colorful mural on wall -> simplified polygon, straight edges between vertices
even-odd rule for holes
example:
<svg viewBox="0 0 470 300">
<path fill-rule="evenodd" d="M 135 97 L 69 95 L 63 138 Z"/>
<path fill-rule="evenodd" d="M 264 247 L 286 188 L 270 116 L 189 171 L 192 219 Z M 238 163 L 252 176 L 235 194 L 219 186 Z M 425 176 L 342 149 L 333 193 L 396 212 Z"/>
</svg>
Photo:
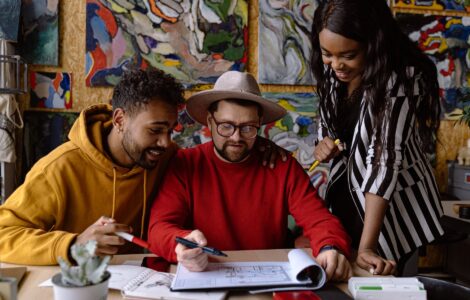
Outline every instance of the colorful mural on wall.
<svg viewBox="0 0 470 300">
<path fill-rule="evenodd" d="M 438 72 L 438 78 L 442 102 L 445 115 L 448 119 L 452 115 L 459 112 L 465 105 L 470 105 L 470 39 L 470 17 L 459 17 L 439 16 L 412 14 L 402 14 L 395 15 L 402 29 L 436 64 Z"/>
<path fill-rule="evenodd" d="M 23 35 L 18 49 L 20 54 L 29 64 L 42 65 L 48 65 L 57 66 L 59 53 L 58 48 L 59 35 L 58 26 L 58 4 L 59 0 L 43 0 L 39 1 L 27 0 L 23 0 L 21 12 L 23 28 Z"/>
<path fill-rule="evenodd" d="M 259 56 L 258 73 L 259 82 L 269 84 L 293 84 L 310 85 L 315 83 L 311 72 L 310 62 L 311 50 L 310 35 L 313 19 L 314 10 L 318 7 L 318 0 L 289 1 L 279 1 L 259 0 L 259 30 L 258 53 Z"/>
<path fill-rule="evenodd" d="M 470 1 L 466 0 L 393 0 L 393 8 L 402 8 L 415 9 L 432 10 L 441 11 L 445 10 L 456 11 L 465 11 L 470 12 Z"/>
<path fill-rule="evenodd" d="M 135 67 L 144 68 L 152 66 L 171 74 L 184 83 L 189 84 L 214 82 L 226 70 L 244 70 L 247 62 L 248 18 L 247 0 L 204 1 L 196 0 L 169 0 L 161 1 L 145 0 L 121 1 L 103 0 L 87 0 L 86 33 L 86 86 L 110 86 L 116 84 L 125 68 Z"/>
<path fill-rule="evenodd" d="M 62 108 L 71 109 L 73 105 L 71 90 L 71 74 L 59 72 L 58 73 L 36 72 L 31 72 L 30 77 L 30 107 L 51 108 Z"/>
<path fill-rule="evenodd" d="M 261 131 L 261 135 L 273 141 L 278 145 L 290 151 L 303 167 L 307 169 L 314 161 L 313 153 L 314 143 L 317 137 L 317 126 L 318 96 L 312 93 L 263 93 L 264 97 L 275 101 L 280 105 L 284 107 L 288 112 L 286 116 L 276 122 L 262 126 Z"/>
</svg>

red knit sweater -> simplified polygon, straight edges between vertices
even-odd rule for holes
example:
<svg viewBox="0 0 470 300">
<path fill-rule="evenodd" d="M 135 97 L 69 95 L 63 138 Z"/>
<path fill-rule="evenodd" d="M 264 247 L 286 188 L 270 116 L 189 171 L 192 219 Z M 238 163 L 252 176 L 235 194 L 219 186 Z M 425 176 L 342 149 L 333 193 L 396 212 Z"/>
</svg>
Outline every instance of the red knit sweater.
<svg viewBox="0 0 470 300">
<path fill-rule="evenodd" d="M 349 257 L 349 238 L 337 218 L 330 214 L 312 186 L 307 175 L 297 161 L 291 157 L 285 162 L 278 161 L 274 169 L 262 166 L 260 153 L 255 150 L 246 161 L 239 163 L 227 163 L 218 158 L 214 152 L 213 143 L 209 142 L 191 149 L 179 150 L 168 169 L 151 211 L 148 236 L 152 251 L 172 262 L 176 261 L 175 248 L 175 236 L 185 236 L 194 229 L 201 230 L 206 237 L 209 246 L 224 250 L 273 249 L 286 247 L 287 217 L 289 213 L 293 215 L 297 224 L 303 228 L 304 236 L 309 237 L 314 256 L 325 245 L 334 245 Z"/>
</svg>

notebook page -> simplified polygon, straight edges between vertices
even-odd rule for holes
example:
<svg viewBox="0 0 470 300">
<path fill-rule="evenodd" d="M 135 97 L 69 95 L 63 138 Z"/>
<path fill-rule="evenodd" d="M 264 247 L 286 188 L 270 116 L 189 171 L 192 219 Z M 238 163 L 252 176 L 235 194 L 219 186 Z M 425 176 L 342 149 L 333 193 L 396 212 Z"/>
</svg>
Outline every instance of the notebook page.
<svg viewBox="0 0 470 300">
<path fill-rule="evenodd" d="M 288 252 L 288 256 L 289 262 L 291 266 L 292 276 L 294 277 L 299 281 L 303 281 L 312 282 L 313 287 L 319 288 L 325 284 L 326 280 L 326 274 L 323 268 L 310 256 L 304 251 L 300 249 L 294 249 Z"/>
<path fill-rule="evenodd" d="M 170 291 L 170 285 L 175 275 L 169 273 L 157 272 L 152 270 L 152 274 L 143 280 L 135 280 L 123 288 L 122 293 L 125 296 L 152 299 L 167 299 L 190 300 L 221 300 L 225 298 L 226 292 L 222 291 L 214 292 L 174 292 Z"/>
<path fill-rule="evenodd" d="M 204 272 L 191 272 L 179 263 L 177 270 L 177 274 L 172 286 L 173 290 L 195 289 L 234 288 L 242 287 L 245 288 L 265 286 L 277 286 L 297 284 L 303 284 L 291 277 L 290 264 L 287 262 L 226 262 L 222 263 L 210 263 Z"/>
<path fill-rule="evenodd" d="M 155 271 L 144 267 L 129 265 L 110 265 L 107 269 L 111 274 L 109 284 L 109 288 L 113 289 L 122 290 L 126 285 L 137 277 L 141 274 L 145 274 L 150 273 Z"/>
</svg>

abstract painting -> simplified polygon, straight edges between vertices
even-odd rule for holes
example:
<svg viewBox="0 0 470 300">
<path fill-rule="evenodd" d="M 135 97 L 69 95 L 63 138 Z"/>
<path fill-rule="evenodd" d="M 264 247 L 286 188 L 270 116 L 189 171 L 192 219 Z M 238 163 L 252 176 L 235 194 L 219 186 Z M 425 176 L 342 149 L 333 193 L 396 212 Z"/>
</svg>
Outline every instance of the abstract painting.
<svg viewBox="0 0 470 300">
<path fill-rule="evenodd" d="M 230 70 L 244 70 L 247 62 L 248 20 L 248 5 L 246 0 L 203 1 L 199 0 L 166 0 L 162 1 L 146 0 L 87 0 L 86 25 L 86 86 L 109 86 L 116 85 L 125 68 L 146 68 L 150 66 L 163 70 L 186 84 L 212 83 L 224 72 Z"/>
<path fill-rule="evenodd" d="M 19 23 L 19 19 L 21 8 L 21 0 L 2 0 L 0 3 L 0 39 L 10 41 L 17 42 L 18 34 Z"/>
<path fill-rule="evenodd" d="M 27 173 L 34 164 L 34 163 L 54 149 L 68 140 L 67 136 L 74 122 L 79 114 L 77 113 L 40 112 L 26 111 L 24 115 L 25 126 L 24 124 L 23 171 L 23 176 Z"/>
<path fill-rule="evenodd" d="M 314 159 L 313 155 L 314 143 L 317 137 L 317 127 L 318 105 L 319 99 L 317 95 L 312 93 L 262 93 L 265 98 L 275 101 L 281 106 L 285 108 L 288 112 L 283 118 L 273 123 L 261 126 L 261 136 L 268 138 L 280 146 L 293 153 L 294 156 L 303 167 L 307 168 L 313 163 Z"/>
<path fill-rule="evenodd" d="M 30 107 L 71 109 L 73 105 L 71 91 L 71 74 L 60 72 L 56 73 L 36 72 L 31 72 L 30 77 L 30 84 L 31 88 L 30 93 Z"/>
<path fill-rule="evenodd" d="M 311 72 L 310 61 L 311 51 L 310 35 L 313 19 L 314 11 L 318 6 L 319 0 L 289 1 L 281 1 L 259 0 L 259 32 L 258 51 L 259 55 L 258 76 L 260 83 L 271 84 L 310 85 L 314 84 L 314 80 Z"/>
<path fill-rule="evenodd" d="M 393 0 L 393 7 L 398 8 L 418 9 L 442 11 L 446 10 L 451 11 L 465 11 L 470 12 L 470 2 L 466 0 Z"/>
<path fill-rule="evenodd" d="M 58 0 L 22 0 L 22 15 L 23 33 L 19 49 L 20 54 L 29 64 L 58 66 L 58 43 L 59 39 L 58 28 Z"/>
<path fill-rule="evenodd" d="M 446 119 L 459 112 L 464 106 L 470 104 L 470 43 L 469 39 L 470 35 L 470 17 L 464 17 L 436 16 L 429 15 L 408 14 L 397 14 L 396 17 L 402 29 L 434 62 L 437 68 L 441 100 Z"/>
</svg>

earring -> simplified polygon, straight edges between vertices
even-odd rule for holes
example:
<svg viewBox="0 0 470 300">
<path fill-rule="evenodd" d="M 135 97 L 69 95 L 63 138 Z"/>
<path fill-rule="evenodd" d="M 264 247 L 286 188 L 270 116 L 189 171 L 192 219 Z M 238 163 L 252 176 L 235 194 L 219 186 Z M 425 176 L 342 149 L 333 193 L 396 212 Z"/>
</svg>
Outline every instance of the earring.
<svg viewBox="0 0 470 300">
<path fill-rule="evenodd" d="M 120 133 L 124 130 L 122 128 L 118 128 L 118 132 Z"/>
</svg>

